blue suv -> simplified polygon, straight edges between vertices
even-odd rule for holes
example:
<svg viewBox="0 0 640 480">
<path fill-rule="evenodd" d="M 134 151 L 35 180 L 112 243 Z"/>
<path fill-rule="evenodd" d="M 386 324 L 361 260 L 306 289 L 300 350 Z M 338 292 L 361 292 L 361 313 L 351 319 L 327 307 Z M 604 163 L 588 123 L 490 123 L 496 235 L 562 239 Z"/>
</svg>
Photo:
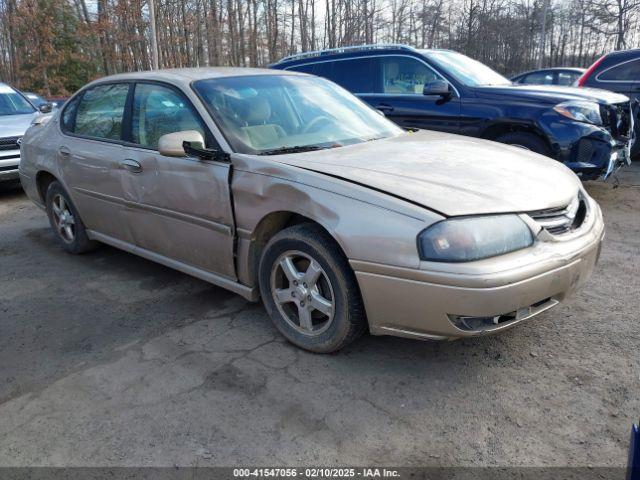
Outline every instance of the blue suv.
<svg viewBox="0 0 640 480">
<path fill-rule="evenodd" d="M 633 117 L 629 100 L 626 96 L 612 92 L 555 86 L 517 85 L 481 63 L 456 52 L 445 50 L 419 50 L 405 45 L 367 45 L 312 52 L 289 56 L 270 66 L 271 68 L 303 72 L 327 78 L 344 87 L 403 127 L 435 130 L 489 139 L 525 148 L 561 161 L 585 180 L 608 175 L 630 158 L 630 148 L 633 137 Z"/>
</svg>

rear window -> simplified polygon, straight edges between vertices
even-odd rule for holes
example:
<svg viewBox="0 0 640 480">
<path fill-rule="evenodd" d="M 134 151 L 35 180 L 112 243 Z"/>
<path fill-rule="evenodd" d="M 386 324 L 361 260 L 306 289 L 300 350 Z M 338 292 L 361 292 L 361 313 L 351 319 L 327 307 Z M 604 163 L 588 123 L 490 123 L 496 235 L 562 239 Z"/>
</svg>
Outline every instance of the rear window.
<svg viewBox="0 0 640 480">
<path fill-rule="evenodd" d="M 640 81 L 640 59 L 633 60 L 618 64 L 605 70 L 596 77 L 598 81 L 634 82 Z"/>
<path fill-rule="evenodd" d="M 73 132 L 79 135 L 101 139 L 120 140 L 122 135 L 122 128 L 124 111 L 129 88 L 129 84 L 107 84 L 93 87 L 85 91 L 80 100 L 75 111 L 75 121 L 73 127 Z M 71 105 L 65 108 L 65 113 L 71 110 Z"/>
</svg>

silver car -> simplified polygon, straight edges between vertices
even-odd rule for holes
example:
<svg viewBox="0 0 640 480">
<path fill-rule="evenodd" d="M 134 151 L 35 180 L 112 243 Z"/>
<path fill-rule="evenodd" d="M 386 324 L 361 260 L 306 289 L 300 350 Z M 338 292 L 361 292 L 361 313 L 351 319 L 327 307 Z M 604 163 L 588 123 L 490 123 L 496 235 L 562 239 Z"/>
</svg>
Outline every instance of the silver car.
<svg viewBox="0 0 640 480">
<path fill-rule="evenodd" d="M 4 181 L 15 180 L 19 179 L 18 167 L 20 160 L 20 142 L 21 138 L 34 121 L 42 117 L 42 113 L 19 92 L 6 84 L 0 83 L 0 182 Z"/>
<path fill-rule="evenodd" d="M 20 180 L 31 199 L 44 209 L 63 249 L 80 254 L 103 242 L 195 276 L 235 292 L 254 302 L 261 298 L 276 327 L 294 344 L 315 352 L 337 351 L 367 330 L 373 334 L 442 340 L 502 331 L 551 308 L 586 281 L 598 259 L 604 232 L 601 210 L 572 172 L 554 160 L 517 148 L 477 139 L 427 131 L 412 133 L 404 131 L 346 91 L 325 79 L 283 71 L 224 68 L 207 68 L 124 74 L 97 80 L 79 91 L 47 124 L 30 128 L 24 138 Z"/>
</svg>

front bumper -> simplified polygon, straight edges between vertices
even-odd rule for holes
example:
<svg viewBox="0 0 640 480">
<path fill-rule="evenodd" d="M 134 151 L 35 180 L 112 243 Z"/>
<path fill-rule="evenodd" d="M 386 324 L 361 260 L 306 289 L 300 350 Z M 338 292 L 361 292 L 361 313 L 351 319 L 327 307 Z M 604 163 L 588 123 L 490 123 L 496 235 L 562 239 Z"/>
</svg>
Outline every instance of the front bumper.
<svg viewBox="0 0 640 480">
<path fill-rule="evenodd" d="M 502 256 L 466 264 L 438 264 L 423 262 L 427 268 L 418 270 L 398 268 L 356 261 L 352 262 L 363 298 L 371 333 L 377 335 L 392 335 L 441 340 L 479 335 L 506 329 L 553 307 L 586 282 L 598 260 L 604 233 L 602 218 L 599 208 L 595 206 L 594 215 L 586 232 L 567 241 L 557 242 L 538 241 L 530 248 Z M 491 318 L 496 321 L 476 329 L 463 327 L 455 320 L 459 318 Z"/>
<path fill-rule="evenodd" d="M 626 163 L 630 163 L 630 154 L 633 138 L 614 138 L 610 132 L 604 128 L 584 123 L 565 120 L 558 120 L 552 116 L 542 118 L 542 128 L 550 140 L 554 158 L 560 161 L 573 171 L 583 180 L 591 180 L 599 178 L 606 178 Z"/>
<path fill-rule="evenodd" d="M 5 181 L 11 181 L 19 179 L 20 150 L 0 151 L 0 182 Z"/>
</svg>

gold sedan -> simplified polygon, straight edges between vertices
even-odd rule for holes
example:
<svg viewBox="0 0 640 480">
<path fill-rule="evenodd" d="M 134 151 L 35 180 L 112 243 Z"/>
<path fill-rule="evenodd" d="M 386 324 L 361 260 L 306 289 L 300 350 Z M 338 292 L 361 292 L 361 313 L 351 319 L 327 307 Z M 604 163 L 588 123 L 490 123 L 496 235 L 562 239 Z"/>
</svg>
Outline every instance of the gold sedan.
<svg viewBox="0 0 640 480">
<path fill-rule="evenodd" d="M 83 253 L 103 242 L 235 291 L 253 302 L 261 298 L 276 327 L 294 345 L 316 352 L 333 352 L 343 347 L 367 330 L 376 335 L 397 335 L 427 339 L 447 339 L 484 334 L 508 328 L 556 305 L 588 278 L 597 260 L 604 233 L 600 209 L 572 172 L 556 161 L 520 149 L 477 139 L 427 131 L 407 133 L 338 86 L 321 78 L 281 71 L 225 68 L 206 68 L 123 74 L 101 79 L 84 87 L 48 122 L 32 126 L 23 138 L 20 177 L 30 199 L 45 209 L 62 247 L 70 253 Z"/>
</svg>

